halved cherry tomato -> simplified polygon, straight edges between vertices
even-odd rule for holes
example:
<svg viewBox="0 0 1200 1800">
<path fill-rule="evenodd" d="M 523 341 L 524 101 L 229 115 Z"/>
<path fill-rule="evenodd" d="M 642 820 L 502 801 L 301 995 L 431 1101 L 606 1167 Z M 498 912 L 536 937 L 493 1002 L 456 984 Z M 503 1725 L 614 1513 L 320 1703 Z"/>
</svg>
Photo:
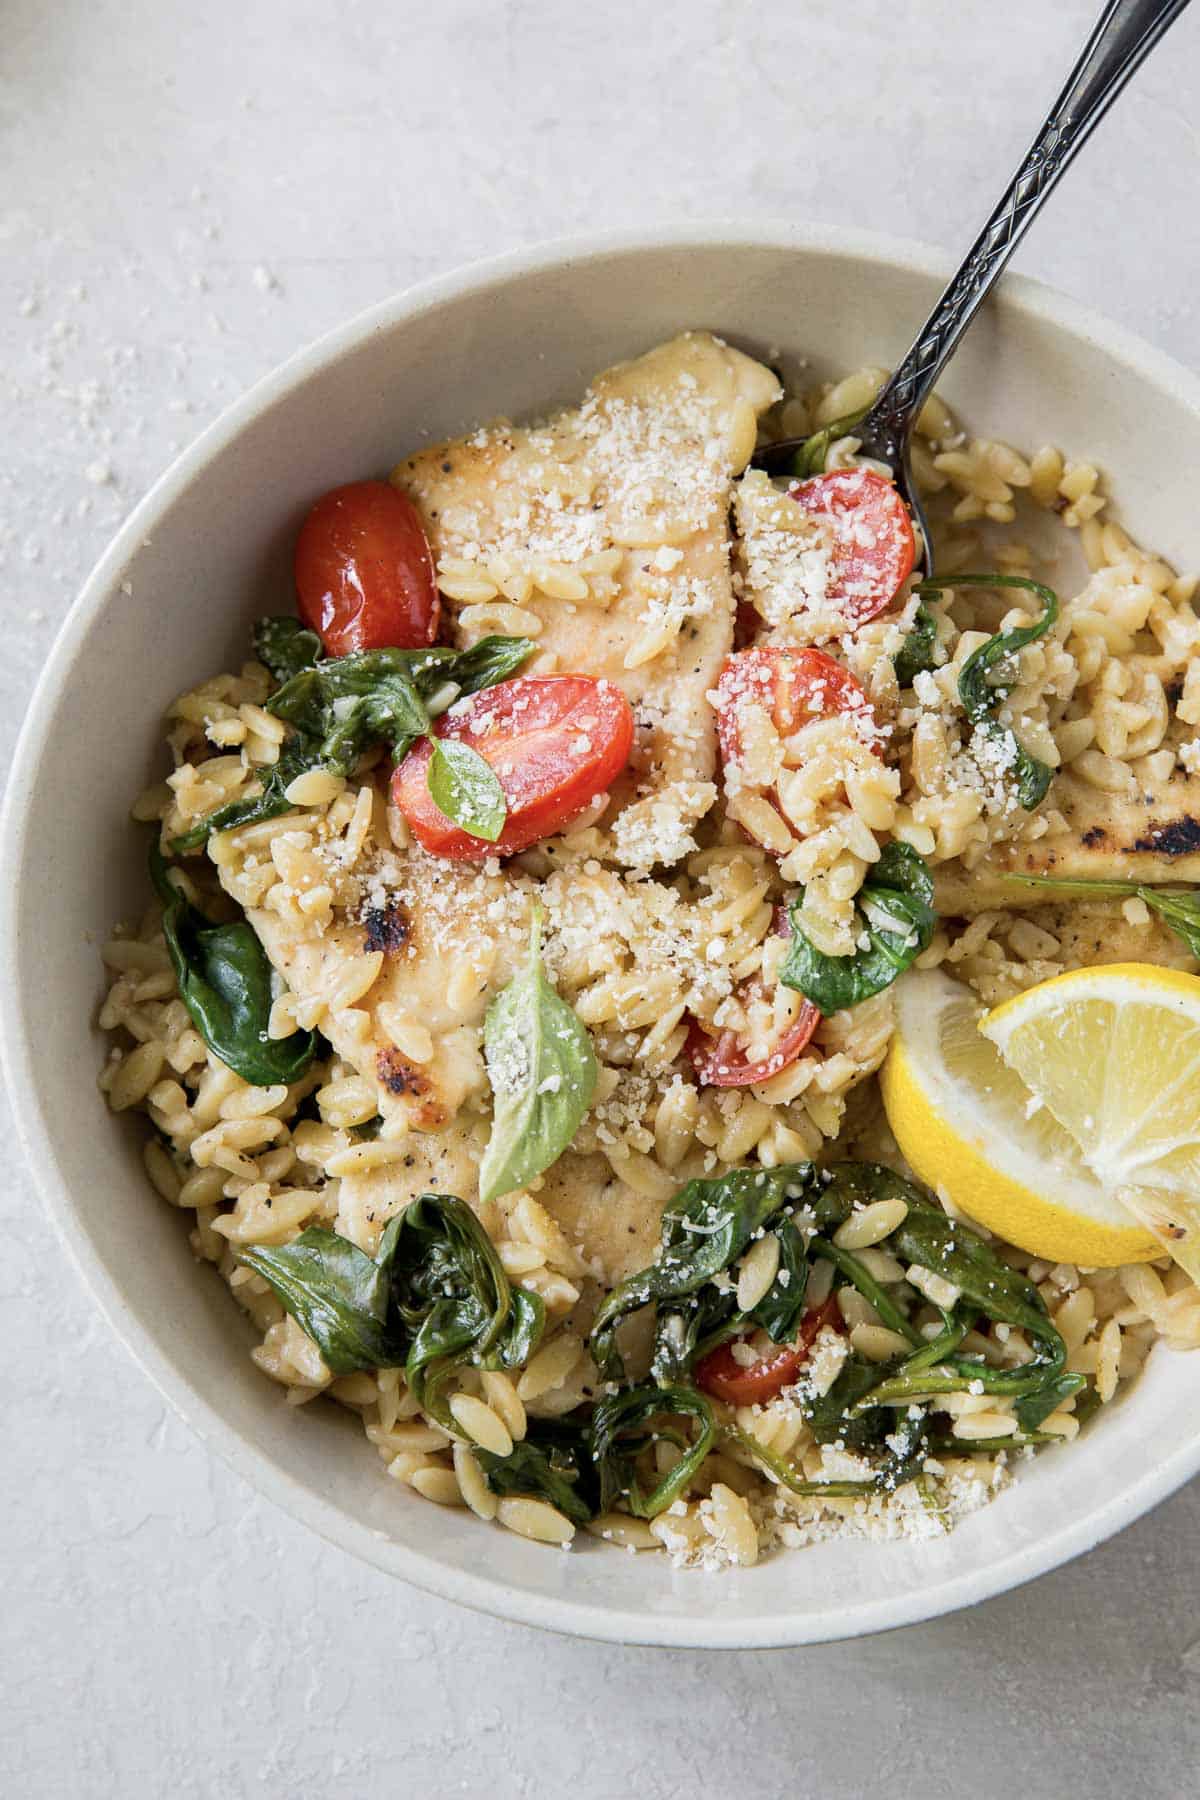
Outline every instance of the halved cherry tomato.
<svg viewBox="0 0 1200 1800">
<path fill-rule="evenodd" d="M 793 1382 L 808 1359 L 813 1344 L 823 1327 L 842 1328 L 841 1314 L 833 1294 L 820 1305 L 803 1314 L 795 1342 L 772 1351 L 757 1362 L 745 1368 L 735 1358 L 733 1340 L 718 1347 L 697 1364 L 693 1373 L 696 1384 L 715 1397 L 734 1405 L 760 1404 L 770 1400 Z"/>
<path fill-rule="evenodd" d="M 718 739 L 724 765 L 737 767 L 742 758 L 742 708 L 747 702 L 761 706 L 769 715 L 780 737 L 789 737 L 805 725 L 843 712 L 856 716 L 863 739 L 882 755 L 879 730 L 867 693 L 851 673 L 823 651 L 764 645 L 733 653 L 725 661 L 717 684 L 716 717 Z M 764 796 L 786 821 L 777 793 L 773 789 Z"/>
<path fill-rule="evenodd" d="M 691 1023 L 684 1048 L 702 1085 L 722 1087 L 746 1087 L 765 1082 L 795 1062 L 807 1046 L 821 1018 L 818 1008 L 805 999 L 797 1019 L 780 1037 L 773 1051 L 766 1057 L 754 1062 L 747 1062 L 736 1032 L 728 1028 L 713 1037 L 696 1020 Z"/>
<path fill-rule="evenodd" d="M 841 713 L 855 714 L 862 720 L 865 733 L 873 737 L 878 729 L 866 691 L 851 673 L 827 653 L 813 648 L 795 649 L 764 645 L 731 654 L 725 661 L 717 683 L 716 724 L 723 761 L 737 764 L 742 754 L 741 708 L 747 701 L 758 704 L 769 714 L 780 737 L 790 736 L 809 723 Z"/>
<path fill-rule="evenodd" d="M 384 481 L 361 481 L 332 490 L 316 502 L 303 523 L 296 543 L 294 568 L 300 618 L 320 636 L 327 655 L 336 657 L 357 651 L 390 647 L 418 649 L 436 642 L 440 609 L 432 554 L 417 510 L 408 498 Z"/>
<path fill-rule="evenodd" d="M 456 860 L 512 855 L 562 830 L 608 787 L 629 759 L 635 721 L 628 700 L 612 682 L 576 675 L 542 677 L 519 677 L 497 684 L 457 703 L 436 723 L 435 736 L 464 741 L 492 767 L 506 796 L 507 818 L 500 837 L 493 843 L 474 838 L 447 819 L 428 792 L 428 767 L 432 751 L 426 739 L 413 748 L 392 776 L 392 796 L 418 840 L 430 852 Z"/>
<path fill-rule="evenodd" d="M 730 1088 L 752 1086 L 767 1081 L 798 1060 L 814 1034 L 822 1015 L 812 1002 L 805 1000 L 795 1021 L 780 1036 L 773 1050 L 764 1058 L 752 1062 L 747 1059 L 736 1032 L 729 1027 L 711 1035 L 696 1019 L 691 1022 L 684 1048 L 702 1085 Z M 745 992 L 747 999 L 762 991 L 761 983 L 753 982 Z"/>
<path fill-rule="evenodd" d="M 789 490 L 791 497 L 807 511 L 825 516 L 833 526 L 834 539 L 828 596 L 846 618 L 852 630 L 884 611 L 895 599 L 915 563 L 915 542 L 909 513 L 893 484 L 871 469 L 855 468 L 834 471 L 803 481 Z"/>
<path fill-rule="evenodd" d="M 765 1058 L 753 1063 L 747 1061 L 731 1028 L 711 1035 L 697 1020 L 691 1020 L 684 1048 L 702 1085 L 725 1087 L 752 1086 L 769 1079 L 796 1061 L 811 1039 L 821 1018 L 820 1010 L 806 999 L 796 1020 L 779 1039 L 774 1050 Z M 773 911 L 772 930 L 775 935 L 787 938 L 792 934 L 787 905 L 778 904 Z M 763 991 L 761 982 L 752 981 L 743 992 L 748 1000 Z"/>
</svg>

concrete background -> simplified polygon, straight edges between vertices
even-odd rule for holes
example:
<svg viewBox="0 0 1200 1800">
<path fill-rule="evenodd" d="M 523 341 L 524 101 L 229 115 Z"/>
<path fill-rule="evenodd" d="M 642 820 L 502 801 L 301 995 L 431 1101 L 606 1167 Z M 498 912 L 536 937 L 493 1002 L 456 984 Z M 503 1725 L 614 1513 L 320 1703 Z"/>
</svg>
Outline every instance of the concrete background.
<svg viewBox="0 0 1200 1800">
<path fill-rule="evenodd" d="M 231 0 L 7 0 L 1 9 L 0 304 L 4 405 L 0 481 L 0 734 L 7 751 L 48 645 L 86 571 L 126 511 L 177 451 L 228 401 L 293 349 L 371 301 L 463 260 L 569 230 L 727 214 L 820 218 L 965 246 L 1056 89 L 1099 0 L 856 0 L 656 0 L 442 0 L 434 6 Z M 1084 1561 L 969 1614 L 854 1645 L 745 1656 L 628 1651 L 539 1636 L 423 1597 L 345 1559 L 256 1498 L 176 1422 L 95 1313 L 44 1224 L 27 1174 L 10 1152 L 0 1181 L 2 1334 L 0 1789 L 15 1796 L 353 1796 L 715 1794 L 854 1796 L 1175 1796 L 1194 1791 L 1200 1740 L 1199 1485 Z M 1101 307 L 1194 366 L 1200 359 L 1195 273 L 1200 252 L 1199 8 L 1139 77 L 1021 253 L 1018 265 Z"/>
</svg>

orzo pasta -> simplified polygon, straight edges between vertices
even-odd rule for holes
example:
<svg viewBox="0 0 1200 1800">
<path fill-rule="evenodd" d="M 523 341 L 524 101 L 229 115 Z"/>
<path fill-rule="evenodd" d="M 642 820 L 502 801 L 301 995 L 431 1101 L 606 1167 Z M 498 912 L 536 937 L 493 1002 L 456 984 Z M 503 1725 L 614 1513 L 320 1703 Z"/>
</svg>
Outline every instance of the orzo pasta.
<svg viewBox="0 0 1200 1800">
<path fill-rule="evenodd" d="M 1200 646 L 1193 584 L 1108 518 L 1100 473 L 1057 450 L 971 438 L 939 400 L 924 410 L 916 466 L 934 524 L 937 582 L 923 581 L 909 518 L 883 470 L 858 466 L 852 433 L 829 447 L 824 472 L 780 484 L 752 466 L 756 443 L 820 427 L 869 401 L 882 370 L 785 398 L 771 370 L 710 336 L 689 333 L 598 378 L 579 407 L 528 428 L 497 422 L 320 500 L 297 545 L 298 619 L 264 620 L 242 669 L 205 678 L 166 709 L 171 772 L 133 807 L 154 828 L 154 905 L 105 945 L 108 1102 L 147 1115 L 146 1173 L 261 1334 L 253 1359 L 296 1406 L 323 1394 L 354 1413 L 398 1483 L 546 1545 L 612 1544 L 713 1568 L 832 1534 L 932 1535 L 1000 1490 L 1022 1459 L 1075 1433 L 1132 1380 L 1155 1341 L 1200 1346 L 1200 1291 L 1170 1257 L 1082 1269 L 969 1228 L 960 1195 L 935 1197 L 911 1178 L 882 1115 L 878 1082 L 907 969 L 941 968 L 990 1007 L 1067 970 L 1114 959 L 1195 968 L 1191 945 L 1143 894 L 1048 895 L 1013 876 L 1181 882 L 1200 875 Z M 1052 606 L 1035 524 L 1056 515 L 1082 550 L 1087 576 Z"/>
</svg>

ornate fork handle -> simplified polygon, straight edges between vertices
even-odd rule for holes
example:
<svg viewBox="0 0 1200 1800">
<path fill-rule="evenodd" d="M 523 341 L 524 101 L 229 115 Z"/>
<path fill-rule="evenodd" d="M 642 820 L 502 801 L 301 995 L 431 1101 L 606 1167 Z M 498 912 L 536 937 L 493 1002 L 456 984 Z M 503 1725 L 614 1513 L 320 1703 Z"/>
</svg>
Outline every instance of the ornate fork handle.
<svg viewBox="0 0 1200 1800">
<path fill-rule="evenodd" d="M 1020 167 L 905 358 L 877 398 L 860 430 L 863 436 L 898 453 L 914 419 L 975 314 L 1055 183 L 1136 69 L 1189 0 L 1109 0 L 1082 53 Z"/>
</svg>

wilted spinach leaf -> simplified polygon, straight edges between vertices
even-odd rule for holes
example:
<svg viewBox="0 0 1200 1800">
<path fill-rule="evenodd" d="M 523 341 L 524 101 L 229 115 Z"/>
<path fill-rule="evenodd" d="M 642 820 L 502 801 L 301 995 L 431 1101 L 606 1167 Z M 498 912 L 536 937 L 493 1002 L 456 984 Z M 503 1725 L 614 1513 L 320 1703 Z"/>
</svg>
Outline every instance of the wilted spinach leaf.
<svg viewBox="0 0 1200 1800">
<path fill-rule="evenodd" d="M 1083 1377 L 1063 1374 L 1067 1351 L 1034 1284 L 999 1258 L 991 1247 L 963 1222 L 953 1220 L 906 1182 L 908 1216 L 885 1243 L 904 1264 L 925 1266 L 958 1288 L 960 1297 L 950 1311 L 943 1311 L 947 1341 L 916 1352 L 880 1382 L 858 1405 L 902 1405 L 922 1396 L 957 1391 L 976 1386 L 983 1391 L 1024 1399 L 1059 1383 L 1058 1399 L 1083 1385 Z M 1035 1346 L 1032 1360 L 1012 1369 L 995 1368 L 978 1359 L 954 1354 L 955 1344 L 978 1316 L 1019 1327 Z M 840 1168 L 853 1169 L 854 1165 L 839 1165 L 832 1172 L 836 1180 Z M 894 1182 L 900 1179 L 882 1170 Z"/>
<path fill-rule="evenodd" d="M 901 688 L 911 687 L 917 674 L 935 667 L 935 652 L 937 637 L 937 622 L 935 616 L 923 605 L 919 605 L 912 625 L 893 661 L 897 682 Z"/>
<path fill-rule="evenodd" d="M 835 442 L 851 433 L 866 415 L 869 407 L 862 407 L 828 424 L 809 436 L 796 451 L 793 463 L 793 473 L 797 478 L 805 479 L 824 472 L 829 450 Z"/>
<path fill-rule="evenodd" d="M 600 1512 L 609 1511 L 620 1498 L 635 1517 L 652 1518 L 664 1510 L 683 1492 L 704 1461 L 715 1441 L 715 1421 L 710 1403 L 697 1389 L 681 1385 L 661 1386 L 647 1384 L 604 1397 L 595 1405 L 589 1432 L 591 1451 L 600 1479 Z M 660 1437 L 676 1442 L 682 1453 L 673 1468 L 645 1490 L 637 1466 L 640 1456 Z M 673 1421 L 694 1421 L 698 1432 L 692 1439 Z"/>
<path fill-rule="evenodd" d="M 818 950 L 799 924 L 803 889 L 791 905 L 792 945 L 778 975 L 781 983 L 803 993 L 825 1016 L 856 1005 L 886 989 L 929 946 L 938 919 L 933 907 L 933 883 L 923 858 L 907 844 L 888 843 L 856 898 L 856 936 L 867 936 L 867 944 L 850 955 L 834 956 Z"/>
<path fill-rule="evenodd" d="M 893 1415 L 882 1407 L 860 1410 L 865 1399 L 879 1383 L 882 1371 L 879 1365 L 851 1353 L 826 1393 L 811 1395 L 803 1401 L 802 1408 L 813 1437 L 820 1444 L 842 1441 L 848 1448 L 859 1450 L 879 1444 L 890 1427 Z"/>
<path fill-rule="evenodd" d="M 464 1363 L 487 1369 L 517 1368 L 527 1361 L 541 1337 L 545 1311 L 540 1297 L 510 1283 L 491 1240 L 469 1206 L 458 1198 L 424 1193 L 397 1220 L 399 1228 L 390 1274 L 394 1308 L 410 1339 L 405 1364 L 406 1382 L 425 1413 L 455 1431 L 444 1392 L 456 1368 Z"/>
<path fill-rule="evenodd" d="M 1014 1404 L 1013 1410 L 1023 1431 L 1029 1433 L 1035 1432 L 1063 1401 L 1078 1393 L 1084 1385 L 1083 1377 L 1075 1375 L 1065 1375 L 1050 1381 L 1040 1390 L 1017 1400 Z"/>
<path fill-rule="evenodd" d="M 660 1327 L 656 1349 L 655 1374 L 664 1380 L 694 1359 L 701 1336 L 711 1348 L 710 1332 L 723 1318 L 701 1308 L 696 1325 L 691 1319 L 701 1305 L 695 1297 L 742 1254 L 754 1236 L 792 1202 L 803 1204 L 820 1190 L 822 1178 L 810 1162 L 775 1169 L 747 1168 L 733 1170 L 718 1178 L 692 1180 L 667 1206 L 662 1217 L 662 1246 L 658 1260 L 619 1284 L 608 1296 L 596 1316 L 590 1341 L 593 1357 L 606 1377 L 621 1368 L 614 1335 L 622 1318 L 653 1301 L 659 1308 Z M 786 1313 L 778 1305 L 767 1312 L 778 1324 Z M 787 1246 L 789 1262 L 794 1258 L 795 1245 L 790 1239 Z"/>
<path fill-rule="evenodd" d="M 333 1375 L 346 1375 L 362 1369 L 396 1366 L 404 1360 L 404 1339 L 390 1319 L 390 1263 L 397 1220 L 391 1222 L 374 1260 L 347 1239 L 319 1225 L 306 1228 L 290 1245 L 249 1247 L 238 1253 L 241 1262 L 263 1277 L 284 1307 L 316 1345 Z"/>
<path fill-rule="evenodd" d="M 316 1051 L 317 1039 L 314 1032 L 296 1032 L 281 1040 L 268 1038 L 267 1029 L 274 996 L 272 967 L 257 936 L 245 918 L 222 924 L 211 924 L 172 880 L 156 839 L 150 848 L 149 872 L 162 906 L 162 928 L 182 999 L 195 1026 L 212 1051 L 242 1079 L 257 1087 L 294 1082 L 302 1075 Z"/>
<path fill-rule="evenodd" d="M 304 669 L 315 665 L 322 655 L 321 641 L 317 633 L 305 627 L 298 618 L 278 615 L 261 619 L 253 630 L 254 653 L 277 682 L 283 683 Z"/>
<path fill-rule="evenodd" d="M 803 1238 L 791 1219 L 786 1217 L 774 1223 L 773 1231 L 780 1244 L 779 1266 L 773 1283 L 761 1300 L 744 1317 L 748 1327 L 761 1328 L 775 1344 L 790 1341 L 794 1335 L 803 1309 L 808 1275 L 808 1267 Z"/>
<path fill-rule="evenodd" d="M 853 1396 L 866 1388 L 872 1366 L 854 1358 L 841 1375 L 841 1391 L 831 1405 L 814 1400 L 805 1411 L 818 1442 L 839 1441 L 855 1451 L 880 1451 L 868 1479 L 810 1479 L 786 1457 L 771 1450 L 753 1436 L 732 1425 L 720 1428 L 720 1439 L 734 1441 L 751 1455 L 776 1481 L 802 1496 L 835 1498 L 894 1492 L 909 1482 L 921 1479 L 931 1445 L 928 1413 L 913 1408 L 896 1424 L 885 1410 L 847 1421 L 843 1409 L 853 1403 Z"/>
<path fill-rule="evenodd" d="M 806 1418 L 817 1443 L 840 1443 L 869 1457 L 873 1471 L 865 1481 L 806 1483 L 802 1473 L 747 1439 L 744 1445 L 778 1478 L 801 1493 L 886 1493 L 921 1477 L 939 1394 L 982 1389 L 1020 1402 L 1017 1444 L 1043 1441 L 1035 1426 L 1084 1380 L 1062 1372 L 1067 1351 L 1034 1286 L 1006 1263 L 970 1228 L 950 1218 L 916 1186 L 882 1165 L 847 1161 L 818 1171 L 808 1164 L 785 1170 L 738 1170 L 720 1179 L 689 1183 L 665 1211 L 660 1259 L 615 1289 L 597 1315 L 590 1347 L 603 1377 L 621 1374 L 613 1336 L 621 1320 L 642 1305 L 656 1306 L 655 1384 L 636 1388 L 625 1412 L 617 1404 L 629 1396 L 609 1396 L 602 1419 L 619 1420 L 617 1456 L 608 1469 L 605 1506 L 617 1490 L 633 1493 L 633 1504 L 656 1508 L 685 1489 L 691 1467 L 664 1500 L 638 1492 L 633 1466 L 650 1441 L 641 1428 L 660 1411 L 680 1411 L 678 1393 L 691 1394 L 690 1370 L 713 1345 L 760 1325 L 782 1342 L 795 1334 L 809 1265 L 814 1257 L 832 1261 L 841 1280 L 853 1283 L 910 1349 L 879 1365 L 851 1350 L 827 1392 L 799 1390 Z M 938 1335 L 929 1341 L 860 1257 L 833 1242 L 838 1228 L 856 1209 L 890 1199 L 903 1199 L 908 1215 L 881 1245 L 907 1266 L 920 1262 L 959 1290 Z M 753 1238 L 765 1229 L 778 1232 L 787 1279 L 767 1296 L 766 1311 L 740 1315 L 729 1270 Z M 958 1352 L 965 1337 L 981 1319 L 1018 1325 L 1033 1345 L 1033 1358 L 1017 1368 L 999 1368 Z M 660 1421 L 655 1429 L 691 1452 L 691 1437 Z M 606 1429 L 594 1449 L 604 1477 L 602 1453 L 612 1457 L 614 1431 Z M 785 1212 L 789 1201 L 802 1202 L 802 1222 Z M 794 1291 L 794 1311 L 777 1304 Z M 954 1441 L 964 1455 L 974 1446 Z"/>
<path fill-rule="evenodd" d="M 423 1194 L 386 1225 L 374 1260 L 344 1238 L 321 1227 L 308 1227 L 293 1243 L 278 1247 L 256 1247 L 240 1252 L 240 1260 L 263 1275 L 284 1306 L 316 1344 L 333 1373 L 404 1364 L 406 1382 L 424 1411 L 455 1432 L 444 1391 L 456 1368 L 465 1364 L 484 1369 L 515 1368 L 527 1361 L 540 1339 L 545 1312 L 540 1298 L 509 1282 L 494 1247 L 468 1205 L 453 1196 Z"/>
<path fill-rule="evenodd" d="M 652 1378 L 663 1386 L 686 1380 L 693 1366 L 725 1341 L 758 1328 L 766 1332 L 772 1342 L 783 1343 L 793 1339 L 803 1310 L 809 1270 L 803 1238 L 790 1217 L 778 1215 L 769 1230 L 779 1243 L 779 1265 L 773 1284 L 756 1306 L 746 1313 L 738 1310 L 735 1283 L 730 1275 L 719 1288 L 711 1279 L 696 1293 L 684 1297 L 677 1305 L 661 1304 L 657 1310 L 651 1369 Z"/>
<path fill-rule="evenodd" d="M 1030 625 L 997 632 L 964 661 L 958 679 L 959 697 L 968 719 L 998 745 L 1004 769 L 1011 772 L 1019 804 L 1030 811 L 1038 806 L 1047 792 L 1054 771 L 1022 749 L 1011 728 L 1001 723 L 996 713 L 1014 685 L 1015 656 L 1023 647 L 1043 637 L 1058 618 L 1059 602 L 1054 590 L 1027 577 L 990 573 L 957 574 L 944 580 L 925 580 L 913 590 L 923 598 L 964 586 L 1023 589 L 1033 594 L 1042 606 L 1042 616 Z"/>
<path fill-rule="evenodd" d="M 473 1452 L 492 1491 L 500 1496 L 526 1495 L 544 1499 L 576 1523 L 585 1523 L 598 1511 L 599 1489 L 585 1429 L 567 1422 L 531 1420 L 527 1435 L 503 1458 L 473 1445 Z"/>
<path fill-rule="evenodd" d="M 258 792 L 227 802 L 171 841 L 171 848 L 175 854 L 186 854 L 203 847 L 212 833 L 256 823 L 283 815 L 292 810 L 292 804 L 286 797 L 286 789 L 294 778 L 318 764 L 309 760 L 302 740 L 294 739 L 282 748 L 278 761 L 261 774 Z"/>
</svg>

